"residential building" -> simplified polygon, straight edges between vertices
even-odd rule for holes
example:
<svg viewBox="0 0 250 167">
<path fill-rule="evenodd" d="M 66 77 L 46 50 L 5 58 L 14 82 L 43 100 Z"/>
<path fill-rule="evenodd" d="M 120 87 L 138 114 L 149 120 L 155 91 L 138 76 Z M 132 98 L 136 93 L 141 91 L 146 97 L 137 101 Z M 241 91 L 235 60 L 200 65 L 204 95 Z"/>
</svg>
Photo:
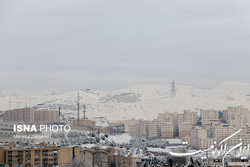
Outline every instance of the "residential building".
<svg viewBox="0 0 250 167">
<path fill-rule="evenodd" d="M 47 110 L 43 109 L 39 110 L 35 110 L 34 108 L 30 108 L 26 107 L 24 108 L 9 110 L 5 111 L 4 114 L 4 121 L 9 122 L 21 122 L 37 124 L 44 124 L 54 122 L 58 122 L 59 120 L 59 111 L 57 110 Z"/>
<path fill-rule="evenodd" d="M 45 147 L 39 148 L 29 148 L 21 147 L 23 148 L 8 147 L 10 148 L 6 147 L 4 148 L 0 148 L 0 163 L 8 164 L 10 166 L 17 166 L 15 165 L 24 166 L 32 166 L 30 167 L 37 166 L 54 166 L 58 165 L 62 166 L 69 165 L 75 157 L 79 157 L 79 151 L 80 151 L 78 147 L 51 147 L 43 148 Z"/>
<path fill-rule="evenodd" d="M 183 138 L 187 136 L 190 136 L 191 134 L 192 129 L 193 125 L 188 122 L 185 122 L 181 123 L 178 125 L 179 131 L 178 130 L 179 134 L 179 138 Z"/>
<path fill-rule="evenodd" d="M 204 110 L 202 111 L 201 112 L 201 122 L 203 126 L 206 125 L 211 125 L 212 123 L 212 122 L 216 121 L 214 122 L 219 122 L 219 112 L 215 110 Z"/>
<path fill-rule="evenodd" d="M 227 110 L 223 110 L 222 113 L 222 117 L 223 121 L 225 121 L 230 126 L 239 127 L 237 128 L 244 127 L 249 124 L 250 124 L 250 111 L 242 106 L 238 106 L 234 107 L 230 106 L 231 107 L 227 107 Z"/>
<path fill-rule="evenodd" d="M 157 119 L 155 119 L 149 123 L 149 136 L 150 138 L 157 137 L 161 137 L 161 122 Z"/>
<path fill-rule="evenodd" d="M 165 122 L 161 124 L 161 137 L 164 138 L 173 138 L 174 136 L 174 124 L 171 122 Z"/>
<path fill-rule="evenodd" d="M 189 144 L 193 147 L 200 148 L 201 145 L 204 146 L 201 144 L 200 143 L 200 139 L 205 138 L 207 138 L 207 130 L 202 127 L 196 126 L 194 126 L 191 132 L 191 139 Z"/>
<path fill-rule="evenodd" d="M 129 134 L 132 136 L 141 136 L 148 137 L 149 133 L 149 121 L 141 120 L 137 123 L 139 124 L 137 124 L 130 126 L 130 130 Z"/>
</svg>

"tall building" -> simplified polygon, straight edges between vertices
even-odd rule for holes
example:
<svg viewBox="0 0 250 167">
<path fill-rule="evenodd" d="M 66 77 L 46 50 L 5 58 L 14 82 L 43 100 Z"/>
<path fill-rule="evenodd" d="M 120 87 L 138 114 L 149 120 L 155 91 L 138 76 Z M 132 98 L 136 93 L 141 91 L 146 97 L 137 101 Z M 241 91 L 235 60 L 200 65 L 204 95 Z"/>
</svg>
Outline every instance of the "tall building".
<svg viewBox="0 0 250 167">
<path fill-rule="evenodd" d="M 156 137 L 160 137 L 161 135 L 161 122 L 157 119 L 155 119 L 149 123 L 149 137 L 151 138 Z"/>
<path fill-rule="evenodd" d="M 36 124 L 44 123 L 55 122 L 59 121 L 59 111 L 57 110 L 36 110 L 34 111 L 35 115 L 34 120 Z"/>
<path fill-rule="evenodd" d="M 213 123 L 211 122 L 217 122 L 221 121 L 219 119 L 219 112 L 215 110 L 205 110 L 201 111 L 201 121 L 202 125 L 209 125 Z"/>
<path fill-rule="evenodd" d="M 171 124 L 171 125 L 173 129 L 174 130 L 172 130 L 168 132 L 164 130 L 161 130 L 161 134 L 166 134 L 167 134 L 168 137 L 168 135 L 173 133 L 173 136 L 176 137 L 178 136 L 178 123 L 179 119 L 183 120 L 183 115 L 178 114 L 180 113 L 174 112 L 175 113 L 164 112 L 166 113 L 159 114 L 157 118 L 157 119 L 161 121 L 162 126 L 160 126 L 164 128 L 165 125 L 166 128 L 164 129 L 169 129 L 169 125 Z M 163 135 L 165 136 L 167 135 L 165 135 Z M 168 124 L 165 124 L 166 123 Z M 165 133 L 166 132 L 168 133 Z"/>
<path fill-rule="evenodd" d="M 192 125 L 197 125 L 197 112 L 193 112 L 189 110 L 184 110 L 183 118 L 182 122 L 187 122 Z"/>
<path fill-rule="evenodd" d="M 204 143 L 206 143 L 201 141 L 204 140 L 207 138 L 207 130 L 203 128 L 198 126 L 194 126 L 191 132 L 191 138 L 190 143 L 191 141 L 190 145 L 192 146 L 201 149 L 199 148 L 204 148 Z"/>
<path fill-rule="evenodd" d="M 44 123 L 55 122 L 59 121 L 59 111 L 57 110 L 36 110 L 32 108 L 22 108 L 18 109 L 8 110 L 4 112 L 4 121 L 15 122 L 21 122 L 39 124 Z"/>
<path fill-rule="evenodd" d="M 34 109 L 32 108 L 22 108 L 18 109 L 8 110 L 4 112 L 4 121 L 8 121 L 19 122 L 19 121 L 32 123 L 35 121 L 35 116 Z"/>
<path fill-rule="evenodd" d="M 242 106 L 237 106 L 235 107 L 227 107 L 227 110 L 223 110 L 222 113 L 222 117 L 223 121 L 225 121 L 229 125 L 235 127 L 244 127 L 249 124 L 250 124 L 250 111 Z"/>
<path fill-rule="evenodd" d="M 161 124 L 161 137 L 164 138 L 173 138 L 174 136 L 174 124 L 171 122 L 165 122 Z"/>
<path fill-rule="evenodd" d="M 183 138 L 187 136 L 190 136 L 191 134 L 192 129 L 193 125 L 188 122 L 182 122 L 184 123 L 180 123 L 178 126 L 179 130 L 179 138 Z"/>
<path fill-rule="evenodd" d="M 137 124 L 133 125 L 130 126 L 130 130 L 129 134 L 132 136 L 141 136 L 148 137 L 149 133 L 149 121 L 141 120 L 140 119 Z"/>
</svg>

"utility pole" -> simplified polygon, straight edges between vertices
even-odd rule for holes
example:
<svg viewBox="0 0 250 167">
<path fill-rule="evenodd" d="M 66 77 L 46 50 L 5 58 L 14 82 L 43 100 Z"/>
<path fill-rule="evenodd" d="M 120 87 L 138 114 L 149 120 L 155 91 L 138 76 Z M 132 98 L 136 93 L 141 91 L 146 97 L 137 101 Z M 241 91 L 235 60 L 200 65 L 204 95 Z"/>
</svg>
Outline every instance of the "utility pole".
<svg viewBox="0 0 250 167">
<path fill-rule="evenodd" d="M 59 111 L 59 122 L 61 120 L 61 116 L 60 105 L 58 109 Z"/>
<path fill-rule="evenodd" d="M 80 104 L 79 100 L 80 101 L 79 93 L 78 91 L 77 100 L 77 121 L 79 123 L 77 123 L 79 127 L 80 115 L 79 117 Z"/>
<path fill-rule="evenodd" d="M 83 107 L 84 111 L 83 109 L 84 115 L 84 119 L 86 119 L 85 115 L 86 113 L 86 106 L 84 104 Z"/>
<path fill-rule="evenodd" d="M 25 99 L 25 108 L 27 108 L 27 96 Z"/>
<path fill-rule="evenodd" d="M 11 108 L 11 97 L 9 95 L 9 111 Z"/>
<path fill-rule="evenodd" d="M 175 82 L 174 79 L 171 83 L 171 97 L 175 96 L 176 95 L 175 88 Z"/>
</svg>

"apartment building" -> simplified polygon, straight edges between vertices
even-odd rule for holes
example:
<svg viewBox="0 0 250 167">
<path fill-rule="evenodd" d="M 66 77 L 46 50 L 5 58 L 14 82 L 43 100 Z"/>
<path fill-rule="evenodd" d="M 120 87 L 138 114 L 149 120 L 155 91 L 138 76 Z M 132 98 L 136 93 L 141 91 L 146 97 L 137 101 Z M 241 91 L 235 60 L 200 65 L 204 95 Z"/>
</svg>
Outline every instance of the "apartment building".
<svg viewBox="0 0 250 167">
<path fill-rule="evenodd" d="M 148 137 L 149 135 L 149 123 L 150 121 L 141 120 L 137 123 L 139 124 L 137 124 L 130 126 L 130 130 L 129 134 L 132 136 L 141 136 Z"/>
<path fill-rule="evenodd" d="M 104 150 L 96 148 L 81 148 L 79 157 L 76 162 L 77 165 L 75 166 L 93 167 L 97 166 L 104 167 L 108 167 L 108 152 Z"/>
<path fill-rule="evenodd" d="M 18 109 L 8 110 L 4 112 L 4 121 L 13 122 L 21 122 L 39 124 L 43 123 L 58 122 L 59 120 L 59 111 L 57 110 L 44 110 L 46 109 L 38 110 L 33 109 L 35 108 L 31 108 L 25 107 L 27 108 L 22 108 Z"/>
<path fill-rule="evenodd" d="M 210 148 L 211 145 L 213 145 L 215 140 L 213 139 L 215 138 L 211 138 L 203 137 L 201 138 L 199 138 L 198 141 L 196 148 L 202 149 L 206 149 Z"/>
<path fill-rule="evenodd" d="M 250 124 L 250 111 L 242 106 L 234 106 L 236 107 L 229 106 L 231 107 L 227 107 L 227 110 L 223 110 L 222 113 L 222 117 L 223 121 L 225 121 L 230 126 L 239 127 L 244 127 L 249 124 Z"/>
<path fill-rule="evenodd" d="M 157 118 L 161 123 L 162 126 L 160 127 L 164 127 L 165 125 L 165 129 L 163 130 L 161 130 L 161 135 L 163 131 L 164 136 L 168 136 L 173 133 L 174 138 L 175 137 L 178 136 L 178 125 L 180 118 L 181 120 L 183 119 L 183 115 L 180 115 L 180 114 L 176 112 L 172 113 L 167 112 L 159 114 Z M 174 130 L 168 131 L 164 131 L 170 128 L 169 127 L 170 123 L 171 125 L 173 129 Z M 168 122 L 167 123 L 167 124 L 164 123 Z"/>
<path fill-rule="evenodd" d="M 183 122 L 182 124 L 181 122 L 178 126 L 179 130 L 178 129 L 179 135 L 178 134 L 179 138 L 183 138 L 187 136 L 190 136 L 191 134 L 192 129 L 193 125 L 194 124 L 190 124 L 189 122 Z"/>
<path fill-rule="evenodd" d="M 122 123 L 120 123 L 116 122 L 118 123 L 111 122 L 113 123 L 109 123 L 110 134 L 113 135 L 118 135 L 124 133 L 125 133 L 125 125 Z"/>
<path fill-rule="evenodd" d="M 184 122 L 188 122 L 193 125 L 197 125 L 197 120 L 198 116 L 197 118 L 197 112 L 193 112 L 189 110 L 185 110 L 184 113 L 183 123 Z"/>
<path fill-rule="evenodd" d="M 109 166 L 116 167 L 135 167 L 138 165 L 136 164 L 141 162 L 141 158 L 139 157 L 134 157 L 130 155 L 125 155 L 124 156 L 123 151 L 122 149 L 112 148 L 107 148 L 109 149 L 104 150 L 108 152 L 108 158 Z"/>
<path fill-rule="evenodd" d="M 197 114 L 196 112 L 192 112 L 188 110 L 185 110 L 183 114 L 177 113 L 178 112 L 171 113 L 167 112 L 163 113 L 160 113 L 157 118 L 151 121 L 136 120 L 136 124 L 131 125 L 129 129 L 129 131 L 130 135 L 135 136 L 144 136 L 152 138 L 156 137 L 171 138 L 179 136 L 179 130 L 181 130 L 180 135 L 181 133 L 181 137 L 185 136 L 190 135 L 190 131 L 192 126 L 197 124 Z M 179 129 L 179 124 L 181 124 L 180 127 Z M 132 121 L 135 122 L 135 120 Z"/>
<path fill-rule="evenodd" d="M 92 162 L 94 162 L 94 158 L 93 153 L 94 155 L 94 150 L 87 148 L 83 148 L 80 150 L 80 154 L 79 163 L 83 165 L 83 166 L 87 166 L 92 167 L 94 163 Z"/>
<path fill-rule="evenodd" d="M 0 122 L 0 141 L 1 143 L 1 139 L 4 138 L 13 138 L 13 135 L 17 134 L 13 131 L 14 127 L 14 122 Z"/>
<path fill-rule="evenodd" d="M 155 119 L 149 123 L 149 137 L 151 138 L 156 137 L 160 137 L 161 135 L 161 124 L 160 120 L 156 119 Z"/>
<path fill-rule="evenodd" d="M 63 166 L 69 165 L 75 157 L 79 157 L 79 148 L 75 147 L 72 148 L 68 147 L 58 147 L 38 148 L 13 148 L 9 147 L 11 148 L 0 148 L 0 163 L 8 164 L 10 166 L 28 166 L 32 167 L 39 166 L 54 166 L 58 165 Z"/>
<path fill-rule="evenodd" d="M 174 138 L 175 135 L 174 130 L 174 124 L 171 122 L 165 122 L 161 124 L 161 137 L 164 138 Z"/>
<path fill-rule="evenodd" d="M 133 125 L 138 124 L 139 120 L 135 119 L 130 119 L 132 120 L 123 120 L 113 121 L 110 123 L 117 123 L 124 124 L 125 132 L 125 133 L 129 133 L 129 128 Z"/>
<path fill-rule="evenodd" d="M 162 122 L 169 122 L 170 121 L 171 113 L 167 112 L 163 113 L 159 113 L 157 117 L 157 119 L 161 121 Z"/>
<path fill-rule="evenodd" d="M 197 112 L 193 112 L 189 110 L 184 110 L 184 113 L 183 114 L 179 114 L 178 121 L 178 123 L 187 122 L 192 125 L 197 125 Z"/>
<path fill-rule="evenodd" d="M 27 108 L 22 108 L 18 109 L 8 110 L 4 112 L 4 121 L 8 121 L 19 122 L 19 121 L 32 123 L 35 121 L 35 113 L 33 108 L 29 108 L 25 107 Z"/>
<path fill-rule="evenodd" d="M 34 110 L 34 123 L 39 124 L 49 123 L 52 122 L 58 122 L 59 120 L 59 111 L 57 110 L 49 110 L 43 109 L 41 110 Z"/>
<path fill-rule="evenodd" d="M 243 143 L 243 145 L 246 145 L 250 144 L 250 126 L 244 126 L 246 127 L 242 127 L 242 132 L 240 134 L 240 138 L 242 139 Z"/>
<path fill-rule="evenodd" d="M 201 144 L 200 143 L 200 139 L 205 138 L 207 138 L 207 130 L 202 127 L 198 126 L 194 126 L 191 132 L 191 136 L 190 145 L 197 148 L 200 148 Z"/>
<path fill-rule="evenodd" d="M 213 121 L 214 122 L 218 122 L 220 121 L 219 118 L 219 112 L 215 110 L 204 110 L 202 111 L 201 112 L 201 122 L 203 126 L 207 125 L 211 125 Z"/>
</svg>

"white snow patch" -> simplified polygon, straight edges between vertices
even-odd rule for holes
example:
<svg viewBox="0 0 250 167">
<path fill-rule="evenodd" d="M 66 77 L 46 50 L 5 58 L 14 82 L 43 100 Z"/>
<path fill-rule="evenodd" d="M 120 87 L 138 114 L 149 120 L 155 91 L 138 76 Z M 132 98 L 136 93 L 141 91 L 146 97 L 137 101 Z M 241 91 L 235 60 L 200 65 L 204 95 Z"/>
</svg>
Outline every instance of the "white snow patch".
<svg viewBox="0 0 250 167">
<path fill-rule="evenodd" d="M 109 139 L 113 140 L 115 143 L 120 144 L 124 144 L 129 143 L 129 141 L 133 138 L 127 133 L 124 134 L 111 136 L 109 136 Z"/>
</svg>

